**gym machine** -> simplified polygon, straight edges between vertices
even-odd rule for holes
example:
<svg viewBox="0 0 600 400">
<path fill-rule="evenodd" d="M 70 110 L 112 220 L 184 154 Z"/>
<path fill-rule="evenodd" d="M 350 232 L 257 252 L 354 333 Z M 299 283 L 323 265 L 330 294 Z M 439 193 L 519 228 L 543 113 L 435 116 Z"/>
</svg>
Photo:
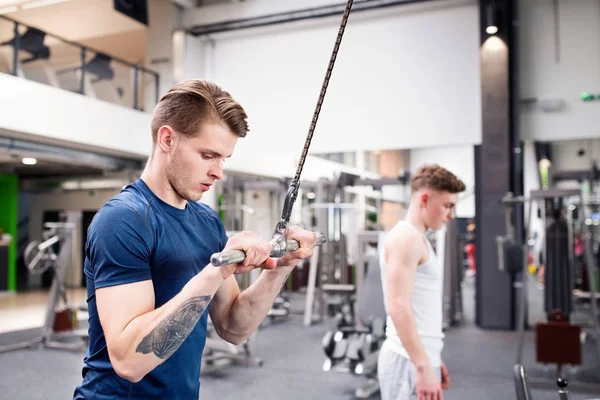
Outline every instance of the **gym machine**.
<svg viewBox="0 0 600 400">
<path fill-rule="evenodd" d="M 504 199 L 505 204 L 529 203 L 525 239 L 529 238 L 535 204 L 542 203 L 545 232 L 543 251 L 546 260 L 545 275 L 544 308 L 547 321 L 536 323 L 536 354 L 537 362 L 547 364 L 556 364 L 558 379 L 564 383 L 563 365 L 582 365 L 581 326 L 572 323 L 574 286 L 573 270 L 572 216 L 570 212 L 565 213 L 565 209 L 571 211 L 573 207 L 566 207 L 566 200 L 570 200 L 575 204 L 581 204 L 579 212 L 583 220 L 587 219 L 582 193 L 578 190 L 551 188 L 542 190 L 532 190 L 528 199 L 508 197 Z M 518 314 L 518 322 L 519 340 L 517 358 L 515 366 L 515 379 L 525 376 L 522 367 L 527 305 L 527 253 L 528 243 L 519 244 L 510 241 L 510 237 L 503 242 L 509 246 L 499 247 L 500 267 L 511 274 L 521 271 L 521 278 Z M 584 246 L 587 273 L 591 283 L 596 262 L 593 257 L 588 226 L 582 223 L 585 242 Z M 594 328 L 596 333 L 596 348 L 598 357 L 600 361 L 600 331 L 596 303 L 591 301 Z M 596 298 L 594 285 L 590 285 L 590 298 Z M 523 399 L 529 399 L 527 391 L 522 388 L 517 390 L 525 393 Z"/>
<path fill-rule="evenodd" d="M 443 249 L 438 249 L 437 254 L 443 253 L 443 266 L 444 270 L 443 289 L 443 329 L 448 330 L 453 325 L 462 320 L 463 314 L 462 284 L 464 276 L 464 241 L 459 234 L 457 218 L 449 221 L 446 225 L 443 240 Z"/>
<path fill-rule="evenodd" d="M 242 230 L 250 229 L 262 237 L 267 236 L 273 224 L 279 218 L 275 210 L 281 209 L 287 189 L 288 180 L 282 180 L 251 177 L 242 177 L 230 175 L 220 184 L 218 211 L 229 237 Z M 270 320 L 283 319 L 289 316 L 290 308 L 290 300 L 283 290 L 276 299 L 268 314 Z M 241 288 L 247 287 L 258 277 L 259 271 L 254 270 L 247 274 L 235 275 Z"/>
<path fill-rule="evenodd" d="M 525 368 L 521 364 L 516 364 L 513 368 L 513 378 L 515 386 L 516 400 L 533 400 L 534 398 L 531 393 L 531 389 Z M 558 389 L 558 400 L 570 400 L 570 394 L 567 388 L 568 382 L 566 379 L 559 377 L 556 382 Z M 597 399 L 588 399 L 591 400 L 599 400 Z"/>
<path fill-rule="evenodd" d="M 309 284 L 307 291 L 304 319 L 305 326 L 309 326 L 314 322 L 323 321 L 326 311 L 330 316 L 340 312 L 344 309 L 352 308 L 355 287 L 350 280 L 348 260 L 347 239 L 343 231 L 343 219 L 347 210 L 357 209 L 357 205 L 346 202 L 346 194 L 341 187 L 338 187 L 337 182 L 321 179 L 313 185 L 305 183 L 305 187 L 312 188 L 315 195 L 314 201 L 304 207 L 305 218 L 314 231 L 322 232 L 327 239 L 326 245 L 319 247 L 317 262 L 310 264 L 309 277 Z M 353 314 L 350 309 L 345 314 Z"/>
<path fill-rule="evenodd" d="M 303 207 L 303 220 L 307 221 L 312 230 L 323 233 L 327 240 L 320 248 L 317 261 L 311 260 L 310 266 L 304 317 L 304 325 L 309 327 L 312 323 L 322 321 L 327 310 L 330 316 L 339 314 L 342 309 L 353 308 L 356 300 L 359 296 L 359 285 L 361 269 L 357 259 L 356 280 L 352 276 L 352 270 L 348 258 L 349 238 L 344 232 L 350 230 L 346 225 L 348 212 L 361 210 L 360 205 L 353 202 L 346 188 L 351 187 L 371 187 L 375 190 L 381 191 L 383 186 L 406 186 L 410 181 L 410 176 L 407 172 L 403 172 L 396 178 L 382 178 L 374 179 L 362 178 L 354 174 L 342 173 L 334 180 L 321 179 L 316 182 L 309 182 L 303 183 L 305 187 L 312 191 L 314 198 Z M 356 245 L 359 253 L 363 248 L 358 233 Z M 361 232 L 363 227 L 358 226 L 354 228 Z M 380 207 L 373 210 L 377 213 L 381 211 Z M 363 211 L 367 211 L 370 206 L 365 206 Z M 351 218 L 356 221 L 361 218 Z"/>
<path fill-rule="evenodd" d="M 65 281 L 65 271 L 71 257 L 73 236 L 76 226 L 72 223 L 49 223 L 44 223 L 43 241 L 34 241 L 28 244 L 24 253 L 24 259 L 28 269 L 33 274 L 41 274 L 50 269 L 54 271 L 54 275 L 49 295 L 45 320 L 42 330 L 41 336 L 22 342 L 8 345 L 0 346 L 0 353 L 28 348 L 33 348 L 39 345 L 49 348 L 76 351 L 86 351 L 88 338 L 87 329 L 77 329 L 77 311 L 87 311 L 87 306 L 84 304 L 78 307 L 69 304 L 66 294 Z M 79 340 L 74 343 L 68 340 L 74 338 Z M 58 255 L 55 251 L 55 246 L 59 246 Z M 57 312 L 62 300 L 62 310 Z"/>
<path fill-rule="evenodd" d="M 367 399 L 379 392 L 379 386 L 377 376 L 377 364 L 380 347 L 385 339 L 386 314 L 383 299 L 378 255 L 377 251 L 364 251 L 379 241 L 380 232 L 364 232 L 359 235 L 359 256 L 357 262 L 357 287 L 356 316 L 352 315 L 339 318 L 335 330 L 328 331 L 322 339 L 322 346 L 326 357 L 322 370 L 348 373 L 363 376 L 367 379 L 367 383 L 355 390 L 355 398 Z"/>
<path fill-rule="evenodd" d="M 263 366 L 263 361 L 258 355 L 257 337 L 258 333 L 255 331 L 244 343 L 237 345 L 227 342 L 218 336 L 209 317 L 208 321 L 206 342 L 202 357 L 202 361 L 201 372 L 209 374 L 215 372 L 232 364 L 249 366 L 254 365 L 261 367 Z"/>
</svg>

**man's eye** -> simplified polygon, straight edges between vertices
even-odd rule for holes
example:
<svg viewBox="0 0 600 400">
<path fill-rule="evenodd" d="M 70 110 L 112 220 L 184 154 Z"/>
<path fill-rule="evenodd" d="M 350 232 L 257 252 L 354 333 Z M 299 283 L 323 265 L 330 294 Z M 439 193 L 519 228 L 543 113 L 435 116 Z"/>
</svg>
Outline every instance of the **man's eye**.
<svg viewBox="0 0 600 400">
<path fill-rule="evenodd" d="M 207 153 L 203 153 L 202 156 L 202 157 L 207 160 L 211 160 L 215 157 L 212 155 Z"/>
</svg>

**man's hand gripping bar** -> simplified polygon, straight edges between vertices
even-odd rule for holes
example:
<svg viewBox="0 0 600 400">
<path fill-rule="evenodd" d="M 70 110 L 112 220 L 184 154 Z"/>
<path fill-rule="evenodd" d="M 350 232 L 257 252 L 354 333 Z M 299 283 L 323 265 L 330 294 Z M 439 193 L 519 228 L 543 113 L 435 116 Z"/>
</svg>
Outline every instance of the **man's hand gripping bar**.
<svg viewBox="0 0 600 400">
<path fill-rule="evenodd" d="M 216 267 L 243 262 L 246 256 L 244 252 L 240 250 L 230 250 L 220 253 L 216 253 L 211 256 L 211 264 Z M 276 239 L 271 239 L 272 249 L 269 256 L 273 257 L 281 257 L 287 253 L 297 250 L 299 248 L 299 244 L 295 239 L 287 240 L 287 247 L 281 247 L 281 242 Z M 317 234 L 317 245 L 320 245 L 326 242 L 326 238 L 322 234 Z"/>
</svg>

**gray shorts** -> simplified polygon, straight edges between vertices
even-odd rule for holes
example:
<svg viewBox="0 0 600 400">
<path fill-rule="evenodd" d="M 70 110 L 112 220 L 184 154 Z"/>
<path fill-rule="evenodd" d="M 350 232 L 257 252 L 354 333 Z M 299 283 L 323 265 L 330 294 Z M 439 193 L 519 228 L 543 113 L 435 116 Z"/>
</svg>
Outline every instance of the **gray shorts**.
<svg viewBox="0 0 600 400">
<path fill-rule="evenodd" d="M 381 347 L 378 358 L 378 377 L 380 388 L 381 400 L 412 400 L 417 399 L 416 386 L 416 369 L 413 363 L 408 359 L 396 353 L 389 348 L 386 341 Z M 438 366 L 434 371 L 441 381 L 441 370 Z"/>
</svg>

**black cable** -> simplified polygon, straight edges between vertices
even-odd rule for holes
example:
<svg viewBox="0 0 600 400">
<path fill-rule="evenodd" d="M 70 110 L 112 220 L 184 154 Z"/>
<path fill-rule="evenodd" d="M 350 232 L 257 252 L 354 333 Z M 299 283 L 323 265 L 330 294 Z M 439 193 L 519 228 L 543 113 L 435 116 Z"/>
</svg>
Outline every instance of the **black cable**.
<svg viewBox="0 0 600 400">
<path fill-rule="evenodd" d="M 317 103 L 309 129 L 297 168 L 295 176 L 290 185 L 282 214 L 282 223 L 283 221 L 286 225 L 289 221 L 294 203 L 296 199 L 300 182 L 300 178 L 309 149 L 319 116 L 337 56 L 343 36 L 353 3 L 353 0 L 348 0 L 342 19 L 326 73 L 318 99 Z"/>
</svg>

